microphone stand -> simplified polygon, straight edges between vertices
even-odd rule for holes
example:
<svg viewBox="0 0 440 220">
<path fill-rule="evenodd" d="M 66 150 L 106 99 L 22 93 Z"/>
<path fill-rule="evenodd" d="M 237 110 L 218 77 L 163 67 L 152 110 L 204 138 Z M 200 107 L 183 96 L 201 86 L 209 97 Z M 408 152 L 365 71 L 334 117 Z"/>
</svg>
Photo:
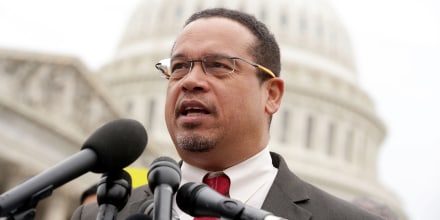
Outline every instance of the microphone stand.
<svg viewBox="0 0 440 220">
<path fill-rule="evenodd" d="M 98 184 L 97 193 L 97 197 L 99 208 L 96 220 L 116 220 L 117 215 L 119 210 L 121 210 L 126 204 L 131 193 L 131 176 L 126 172 L 120 169 L 120 171 L 104 174 L 102 178 Z"/>
<path fill-rule="evenodd" d="M 172 208 L 173 196 L 179 187 L 181 179 L 181 173 L 180 168 L 176 161 L 171 158 L 167 157 L 159 157 L 154 160 L 151 165 L 147 177 L 148 181 L 148 185 L 154 194 L 154 199 L 153 220 L 168 220 L 172 219 Z"/>
<path fill-rule="evenodd" d="M 6 220 L 33 220 L 36 215 L 36 205 L 37 207 L 39 201 L 51 195 L 54 189 L 55 188 L 51 185 L 35 193 L 31 196 L 25 200 L 23 201 L 22 205 L 15 209 L 10 211 L 7 213 L 1 214 L 0 217 L 6 217 Z M 2 207 L 0 207 L 0 212 L 4 211 Z"/>
</svg>

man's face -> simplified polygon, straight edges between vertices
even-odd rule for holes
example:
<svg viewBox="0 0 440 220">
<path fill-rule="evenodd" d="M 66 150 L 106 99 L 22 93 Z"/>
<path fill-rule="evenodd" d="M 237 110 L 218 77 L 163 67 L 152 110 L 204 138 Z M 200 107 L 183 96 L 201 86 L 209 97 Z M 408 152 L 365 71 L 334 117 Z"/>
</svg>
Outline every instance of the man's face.
<svg viewBox="0 0 440 220">
<path fill-rule="evenodd" d="M 204 73 L 200 62 L 195 62 L 191 72 L 182 78 L 169 80 L 165 110 L 166 123 L 173 141 L 182 159 L 194 165 L 205 162 L 208 157 L 213 162 L 219 157 L 226 155 L 235 161 L 237 157 L 246 157 L 255 153 L 267 144 L 260 141 L 268 131 L 268 121 L 265 109 L 267 94 L 265 87 L 258 80 L 255 67 L 237 59 L 235 72 L 225 76 L 219 77 Z M 218 54 L 234 57 L 240 57 L 251 61 L 255 61 L 249 52 L 250 46 L 255 42 L 255 38 L 247 28 L 230 19 L 214 17 L 199 19 L 187 25 L 177 38 L 172 54 L 172 58 L 178 56 L 188 57 L 189 60 L 198 60 L 207 55 Z"/>
</svg>

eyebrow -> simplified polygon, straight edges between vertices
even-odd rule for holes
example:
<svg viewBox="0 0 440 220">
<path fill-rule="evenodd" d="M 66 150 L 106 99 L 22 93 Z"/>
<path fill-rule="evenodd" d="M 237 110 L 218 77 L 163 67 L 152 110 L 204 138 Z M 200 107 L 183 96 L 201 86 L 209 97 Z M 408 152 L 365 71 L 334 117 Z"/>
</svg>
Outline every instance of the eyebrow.
<svg viewBox="0 0 440 220">
<path fill-rule="evenodd" d="M 172 56 L 171 55 L 171 59 L 178 58 L 186 58 L 188 57 L 183 54 L 177 54 Z"/>
<path fill-rule="evenodd" d="M 204 54 L 200 57 L 211 56 L 220 56 L 227 57 L 231 58 L 236 56 L 227 55 L 229 54 L 219 53 L 206 53 L 208 54 Z M 171 55 L 171 59 L 180 58 L 190 58 L 189 56 L 182 54 L 184 53 L 178 53 L 180 54 L 176 54 L 172 56 Z M 191 59 L 193 59 L 192 57 Z"/>
</svg>

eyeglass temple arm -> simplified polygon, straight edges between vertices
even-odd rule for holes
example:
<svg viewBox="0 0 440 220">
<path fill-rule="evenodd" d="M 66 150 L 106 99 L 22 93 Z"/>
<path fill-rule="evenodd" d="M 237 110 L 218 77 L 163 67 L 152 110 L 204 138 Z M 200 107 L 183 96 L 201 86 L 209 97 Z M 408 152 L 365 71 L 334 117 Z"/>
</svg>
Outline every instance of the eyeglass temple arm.
<svg viewBox="0 0 440 220">
<path fill-rule="evenodd" d="M 272 71 L 265 67 L 258 64 L 256 64 L 256 68 L 257 68 L 262 71 L 271 76 L 274 78 L 276 78 L 276 76 Z"/>
</svg>

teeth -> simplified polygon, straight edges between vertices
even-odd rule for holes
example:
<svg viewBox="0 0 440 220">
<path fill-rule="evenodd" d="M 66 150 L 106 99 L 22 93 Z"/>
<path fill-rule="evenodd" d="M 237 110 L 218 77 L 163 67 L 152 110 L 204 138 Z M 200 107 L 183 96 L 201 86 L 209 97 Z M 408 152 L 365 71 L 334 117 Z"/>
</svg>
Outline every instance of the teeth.
<svg viewBox="0 0 440 220">
<path fill-rule="evenodd" d="M 200 107 L 188 107 L 184 109 L 187 111 L 194 110 L 202 110 L 202 108 Z"/>
<path fill-rule="evenodd" d="M 193 113 L 201 113 L 205 112 L 203 108 L 201 107 L 186 107 L 182 113 L 185 115 L 187 115 L 187 114 L 192 112 Z"/>
</svg>

